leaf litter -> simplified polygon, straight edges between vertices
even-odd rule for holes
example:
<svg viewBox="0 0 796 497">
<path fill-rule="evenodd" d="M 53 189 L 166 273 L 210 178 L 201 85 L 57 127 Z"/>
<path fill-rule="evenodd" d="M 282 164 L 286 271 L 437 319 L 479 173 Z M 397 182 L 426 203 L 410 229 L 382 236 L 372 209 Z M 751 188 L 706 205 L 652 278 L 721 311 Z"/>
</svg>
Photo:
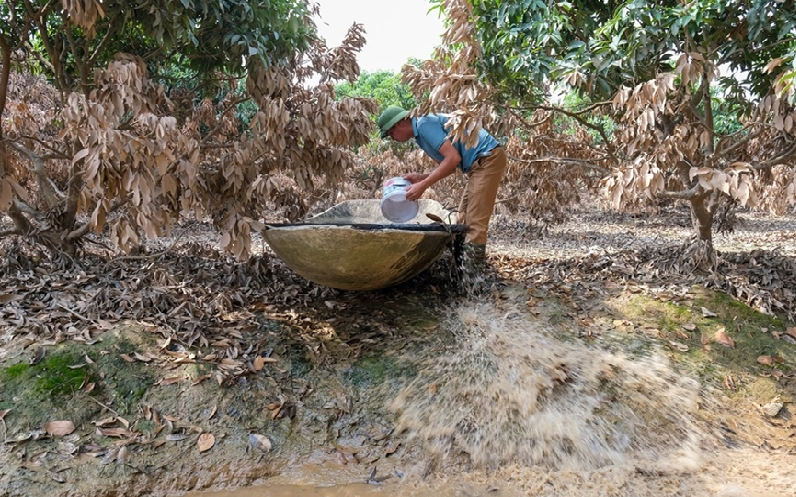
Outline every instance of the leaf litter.
<svg viewBox="0 0 796 497">
<path fill-rule="evenodd" d="M 46 274 L 34 271 L 20 273 L 24 279 L 8 279 L 9 271 L 0 273 L 3 283 L 14 281 L 14 291 L 20 298 L 10 299 L 2 311 L 6 326 L 3 331 L 16 338 L 43 345 L 40 350 L 71 341 L 87 344 L 101 344 L 104 333 L 129 317 L 161 341 L 160 352 L 127 352 L 125 362 L 146 364 L 166 372 L 160 379 L 159 388 L 213 379 L 222 385 L 231 385 L 251 375 L 279 373 L 280 361 L 261 345 L 254 331 L 261 330 L 261 315 L 290 328 L 319 361 L 325 356 L 323 339 L 335 335 L 327 320 L 336 319 L 351 301 L 339 292 L 310 285 L 288 272 L 279 261 L 264 254 L 242 264 L 188 243 L 156 258 L 117 261 L 109 268 L 114 275 L 104 275 L 81 269 L 54 267 Z M 663 249 L 656 252 L 622 251 L 610 254 L 598 251 L 569 259 L 535 258 L 504 258 L 492 261 L 499 272 L 566 300 L 581 311 L 577 321 L 586 328 L 595 327 L 587 300 L 622 289 L 652 295 L 664 302 L 682 302 L 689 299 L 689 284 L 699 283 L 716 288 L 727 288 L 740 300 L 754 303 L 758 308 L 793 313 L 787 293 L 781 291 L 792 276 L 787 267 L 768 266 L 770 287 L 757 283 L 752 272 L 737 271 L 731 278 L 705 274 L 683 275 L 672 250 Z M 131 429 L 118 417 L 97 427 L 102 435 L 121 443 L 128 461 L 134 443 L 156 444 L 165 440 L 178 445 L 194 439 L 199 452 L 213 454 L 207 432 L 201 432 L 161 415 L 148 405 L 140 415 L 156 422 L 156 432 L 146 433 Z M 209 375 L 188 377 L 167 373 L 172 368 L 191 363 L 216 366 Z M 295 413 L 296 403 L 286 398 L 265 405 L 274 421 Z M 271 442 L 265 435 L 250 434 L 250 446 L 263 455 L 271 451 Z M 450 388 L 436 377 L 424 391 L 438 399 L 450 393 Z M 120 448 L 108 449 L 84 445 L 85 453 L 104 454 L 117 463 Z M 351 339 L 352 346 L 378 342 L 382 329 L 369 336 L 364 332 Z M 342 451 L 349 463 L 370 461 L 366 450 L 358 449 L 352 455 Z M 573 379 L 572 373 L 556 367 L 551 373 L 563 386 Z M 386 439 L 382 456 L 392 455 L 401 444 Z M 632 334 L 641 331 L 628 319 L 616 324 Z M 776 254 L 755 254 L 756 263 L 776 260 Z M 783 341 L 794 337 L 790 327 L 785 331 L 771 334 Z M 530 298 L 539 306 L 545 306 L 544 292 Z M 734 389 L 738 379 L 728 376 L 725 381 Z M 584 338 L 597 336 L 591 328 Z M 204 259 L 192 255 L 202 250 Z M 715 337 L 708 336 L 706 348 Z"/>
</svg>

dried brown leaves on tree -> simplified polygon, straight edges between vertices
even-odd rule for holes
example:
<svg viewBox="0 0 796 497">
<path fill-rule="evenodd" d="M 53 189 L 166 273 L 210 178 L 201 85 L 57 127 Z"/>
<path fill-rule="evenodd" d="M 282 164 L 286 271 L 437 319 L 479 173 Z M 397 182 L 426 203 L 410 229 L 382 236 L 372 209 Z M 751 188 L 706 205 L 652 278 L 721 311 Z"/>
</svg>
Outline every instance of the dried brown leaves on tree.
<svg viewBox="0 0 796 497">
<path fill-rule="evenodd" d="M 359 71 L 355 56 L 364 44 L 361 25 L 354 24 L 340 47 L 329 49 L 318 39 L 310 51 L 282 64 L 264 67 L 258 59 L 251 59 L 244 92 L 237 91 L 237 81 L 229 79 L 230 92 L 216 103 L 206 99 L 194 106 L 191 102 L 197 97 L 182 90 L 171 95 L 150 78 L 144 61 L 136 57 L 120 53 L 108 66 L 95 72 L 90 91 L 60 95 L 38 79 L 15 73 L 9 93 L 8 114 L 0 175 L 0 207 L 13 221 L 14 227 L 1 235 L 21 235 L 73 256 L 84 236 L 91 231 L 101 233 L 107 230 L 113 243 L 128 253 L 144 240 L 167 236 L 181 213 L 201 219 L 208 216 L 223 234 L 222 246 L 240 259 L 250 254 L 252 233 L 261 229 L 262 218 L 296 219 L 307 213 L 315 188 L 342 181 L 344 171 L 353 164 L 352 147 L 366 143 L 373 126 L 370 117 L 376 110 L 374 101 L 357 98 L 336 99 L 331 80 L 357 78 Z M 237 106 L 251 99 L 257 107 L 247 127 L 239 120 Z M 95 13 L 81 11 L 75 3 L 71 11 L 89 26 Z"/>
<path fill-rule="evenodd" d="M 449 116 L 452 140 L 462 139 L 469 145 L 473 145 L 480 129 L 484 128 L 497 136 L 508 136 L 507 149 L 509 164 L 502 186 L 497 208 L 498 212 L 523 212 L 542 222 L 562 221 L 566 207 L 578 201 L 578 185 L 584 181 L 593 182 L 593 171 L 601 169 L 590 165 L 605 154 L 591 147 L 591 140 L 582 129 L 575 130 L 571 136 L 562 136 L 555 130 L 552 114 L 544 110 L 537 111 L 530 120 L 523 118 L 521 112 L 506 107 L 504 102 L 496 102 L 496 92 L 477 71 L 477 64 L 482 52 L 474 27 L 472 5 L 467 0 L 446 0 L 441 4 L 449 22 L 442 38 L 442 43 L 435 51 L 432 58 L 416 66 L 408 64 L 402 68 L 404 80 L 410 87 L 419 104 L 414 114 L 443 113 Z M 569 160 L 559 161 L 563 149 L 568 152 Z"/>
<path fill-rule="evenodd" d="M 505 108 L 505 102 L 496 102 L 496 93 L 477 70 L 481 49 L 474 29 L 472 4 L 464 0 L 446 0 L 441 4 L 449 22 L 441 45 L 432 59 L 403 69 L 404 77 L 421 103 L 415 113 L 444 112 L 451 114 L 451 132 L 454 139 L 468 136 L 471 141 L 475 139 L 473 131 L 483 126 L 509 135 L 508 150 L 511 164 L 503 187 L 509 189 L 503 202 L 513 209 L 523 208 L 536 217 L 551 213 L 560 217 L 567 205 L 577 200 L 576 185 L 599 185 L 608 206 L 619 210 L 657 209 L 662 202 L 686 201 L 693 209 L 694 240 L 683 257 L 696 258 L 700 267 L 715 268 L 716 261 L 712 246 L 712 232 L 722 226 L 732 207 L 739 206 L 780 213 L 796 204 L 796 173 L 793 166 L 796 158 L 796 112 L 792 105 L 794 88 L 788 85 L 787 71 L 779 67 L 783 60 L 773 60 L 765 69 L 775 77 L 772 91 L 749 112 L 740 132 L 719 137 L 714 128 L 710 91 L 720 72 L 714 63 L 698 52 L 681 53 L 672 72 L 658 74 L 654 79 L 621 89 L 610 102 L 601 102 L 579 113 L 546 103 L 535 107 L 535 111 Z M 550 124 L 554 115 L 568 116 L 576 128 L 564 133 Z M 612 134 L 587 118 L 606 115 L 617 125 Z M 585 82 L 577 79 L 568 81 L 573 87 Z"/>
</svg>

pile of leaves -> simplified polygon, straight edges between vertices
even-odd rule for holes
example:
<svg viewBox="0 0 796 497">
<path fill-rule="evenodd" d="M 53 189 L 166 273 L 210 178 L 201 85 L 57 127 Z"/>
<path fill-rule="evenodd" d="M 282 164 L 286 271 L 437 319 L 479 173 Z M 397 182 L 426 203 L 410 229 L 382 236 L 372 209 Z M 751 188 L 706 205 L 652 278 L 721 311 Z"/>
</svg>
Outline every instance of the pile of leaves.
<svg viewBox="0 0 796 497">
<path fill-rule="evenodd" d="M 131 361 L 165 360 L 172 364 L 203 363 L 218 366 L 213 376 L 220 383 L 261 370 L 268 354 L 259 332 L 268 326 L 264 319 L 277 322 L 317 352 L 320 342 L 335 335 L 330 322 L 341 317 L 348 297 L 339 291 L 310 283 L 289 270 L 282 262 L 267 251 L 242 262 L 207 245 L 193 241 L 173 246 L 157 253 L 109 258 L 97 253 L 87 253 L 80 261 L 52 258 L 40 248 L 18 240 L 1 245 L 0 282 L 4 290 L 0 294 L 1 346 L 11 343 L 51 345 L 70 340 L 90 344 L 96 343 L 104 331 L 125 323 L 137 324 L 162 338 L 162 357 L 131 357 Z M 442 298 L 448 282 L 433 270 L 400 291 L 432 294 L 424 300 Z M 357 323 L 357 312 L 353 309 L 351 319 Z M 442 259 L 437 265 L 444 267 L 447 263 Z"/>
<path fill-rule="evenodd" d="M 791 322 L 796 319 L 796 262 L 792 256 L 780 254 L 775 250 L 755 250 L 748 252 L 736 252 L 718 253 L 715 266 L 709 271 L 702 271 L 694 267 L 694 260 L 685 250 L 687 246 L 671 244 L 662 247 L 618 250 L 614 251 L 596 250 L 591 253 L 566 258 L 538 257 L 527 259 L 507 257 L 497 257 L 501 275 L 505 277 L 526 282 L 534 286 L 563 289 L 568 293 L 574 288 L 580 287 L 587 290 L 597 283 L 610 282 L 621 285 L 642 285 L 650 289 L 670 288 L 675 287 L 685 290 L 694 284 L 720 290 L 764 314 L 786 316 Z"/>
</svg>

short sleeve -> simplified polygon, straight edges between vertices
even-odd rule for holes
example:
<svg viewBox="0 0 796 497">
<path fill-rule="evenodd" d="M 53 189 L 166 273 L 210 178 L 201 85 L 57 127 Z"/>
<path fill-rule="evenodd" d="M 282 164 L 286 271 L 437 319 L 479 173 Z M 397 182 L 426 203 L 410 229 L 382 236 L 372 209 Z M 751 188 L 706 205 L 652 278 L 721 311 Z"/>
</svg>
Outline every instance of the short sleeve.
<svg viewBox="0 0 796 497">
<path fill-rule="evenodd" d="M 438 152 L 447 138 L 447 134 L 443 128 L 442 123 L 436 119 L 434 120 L 426 120 L 418 125 L 418 134 L 432 147 Z"/>
</svg>

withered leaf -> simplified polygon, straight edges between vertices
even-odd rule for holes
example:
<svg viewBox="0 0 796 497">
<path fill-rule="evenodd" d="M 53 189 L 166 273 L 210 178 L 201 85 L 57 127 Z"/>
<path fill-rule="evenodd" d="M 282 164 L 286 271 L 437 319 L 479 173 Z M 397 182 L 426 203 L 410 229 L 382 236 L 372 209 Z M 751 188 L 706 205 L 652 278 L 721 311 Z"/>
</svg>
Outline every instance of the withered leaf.
<svg viewBox="0 0 796 497">
<path fill-rule="evenodd" d="M 694 332 L 697 328 L 696 324 L 692 323 L 687 323 L 682 325 L 682 328 L 688 331 Z"/>
<path fill-rule="evenodd" d="M 3 420 L 6 415 L 13 409 L 9 408 L 8 409 L 0 410 L 0 420 Z"/>
<path fill-rule="evenodd" d="M 96 431 L 98 434 L 109 437 L 130 437 L 133 433 L 128 430 L 124 428 L 112 427 L 114 428 L 106 428 L 98 427 Z"/>
<path fill-rule="evenodd" d="M 258 434 L 249 434 L 249 441 L 251 446 L 259 451 L 267 453 L 271 450 L 272 446 L 270 439 L 266 436 Z"/>
<path fill-rule="evenodd" d="M 261 356 L 258 355 L 255 359 L 253 363 L 254 369 L 256 371 L 261 371 L 263 368 L 265 364 L 265 358 Z"/>
<path fill-rule="evenodd" d="M 718 315 L 704 307 L 701 307 L 701 312 L 704 317 L 715 317 Z"/>
<path fill-rule="evenodd" d="M 766 355 L 762 355 L 757 358 L 757 362 L 764 365 L 769 365 L 769 366 L 773 364 L 773 360 L 772 356 Z"/>
<path fill-rule="evenodd" d="M 30 357 L 29 364 L 31 365 L 35 365 L 39 363 L 44 358 L 46 353 L 46 349 L 43 347 L 39 347 L 31 358 Z"/>
<path fill-rule="evenodd" d="M 733 340 L 726 332 L 724 326 L 715 332 L 714 337 L 715 341 L 720 344 L 730 348 L 734 348 L 735 344 Z"/>
<path fill-rule="evenodd" d="M 72 421 L 51 421 L 45 424 L 45 430 L 49 435 L 54 436 L 63 436 L 68 435 L 74 432 L 75 426 Z"/>
<path fill-rule="evenodd" d="M 177 383 L 183 380 L 183 377 L 177 376 L 173 376 L 175 377 L 167 377 L 160 380 L 156 385 L 168 385 Z"/>
<path fill-rule="evenodd" d="M 669 341 L 669 344 L 672 348 L 681 352 L 687 352 L 689 349 L 688 345 L 679 342 L 673 341 Z"/>
<path fill-rule="evenodd" d="M 215 437 L 210 433 L 202 433 L 199 437 L 197 445 L 200 453 L 205 452 L 209 450 L 214 446 L 215 442 Z"/>
<path fill-rule="evenodd" d="M 113 424 L 116 422 L 116 418 L 117 417 L 114 416 L 107 418 L 97 421 L 92 421 L 92 425 L 93 424 L 98 427 L 102 427 Z"/>
</svg>

